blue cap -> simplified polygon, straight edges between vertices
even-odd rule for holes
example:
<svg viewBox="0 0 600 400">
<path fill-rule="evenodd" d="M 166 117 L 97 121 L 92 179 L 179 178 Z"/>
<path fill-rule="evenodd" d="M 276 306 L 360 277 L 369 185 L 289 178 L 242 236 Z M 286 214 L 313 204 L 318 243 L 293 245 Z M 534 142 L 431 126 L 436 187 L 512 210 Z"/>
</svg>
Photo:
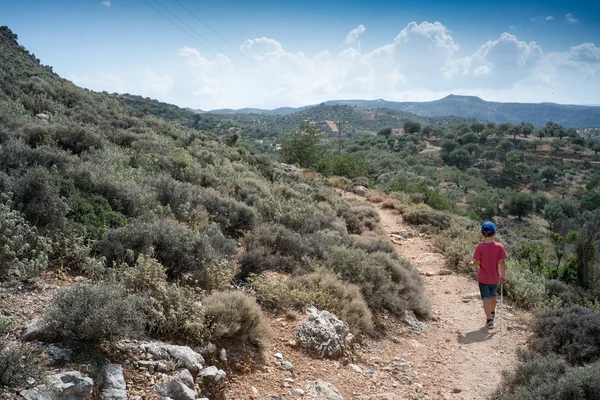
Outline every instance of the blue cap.
<svg viewBox="0 0 600 400">
<path fill-rule="evenodd" d="M 495 233 L 496 233 L 496 227 L 493 222 L 487 221 L 482 224 L 481 229 L 482 234 L 487 235 L 491 235 Z"/>
</svg>

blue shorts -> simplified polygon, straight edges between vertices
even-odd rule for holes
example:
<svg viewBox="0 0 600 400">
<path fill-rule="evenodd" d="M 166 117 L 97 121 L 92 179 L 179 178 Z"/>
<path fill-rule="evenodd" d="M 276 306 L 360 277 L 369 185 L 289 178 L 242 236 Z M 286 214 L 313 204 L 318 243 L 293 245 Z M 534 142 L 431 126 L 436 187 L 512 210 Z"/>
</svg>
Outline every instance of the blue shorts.
<svg viewBox="0 0 600 400">
<path fill-rule="evenodd" d="M 479 287 L 482 301 L 483 300 L 489 300 L 492 298 L 496 298 L 497 294 L 497 284 L 492 284 L 492 285 L 479 282 Z"/>
</svg>

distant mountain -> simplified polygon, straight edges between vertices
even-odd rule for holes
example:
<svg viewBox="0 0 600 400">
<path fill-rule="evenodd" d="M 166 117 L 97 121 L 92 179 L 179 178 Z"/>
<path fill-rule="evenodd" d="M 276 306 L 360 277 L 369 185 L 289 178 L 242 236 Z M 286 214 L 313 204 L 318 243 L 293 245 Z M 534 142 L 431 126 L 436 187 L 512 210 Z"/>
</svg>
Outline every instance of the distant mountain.
<svg viewBox="0 0 600 400">
<path fill-rule="evenodd" d="M 511 103 L 489 102 L 475 96 L 450 95 L 439 100 L 424 102 L 394 102 L 381 99 L 373 100 L 336 100 L 324 102 L 328 105 L 346 105 L 369 109 L 384 108 L 408 112 L 425 117 L 457 116 L 500 123 L 509 122 L 513 123 L 530 122 L 537 126 L 543 126 L 548 121 L 556 122 L 566 127 L 575 128 L 594 126 L 600 126 L 600 106 L 564 105 L 552 103 Z M 254 114 L 277 115 L 288 115 L 316 106 L 307 106 L 296 108 L 285 107 L 272 110 L 251 109 L 231 110 L 215 110 L 210 113 L 225 114 Z"/>
</svg>

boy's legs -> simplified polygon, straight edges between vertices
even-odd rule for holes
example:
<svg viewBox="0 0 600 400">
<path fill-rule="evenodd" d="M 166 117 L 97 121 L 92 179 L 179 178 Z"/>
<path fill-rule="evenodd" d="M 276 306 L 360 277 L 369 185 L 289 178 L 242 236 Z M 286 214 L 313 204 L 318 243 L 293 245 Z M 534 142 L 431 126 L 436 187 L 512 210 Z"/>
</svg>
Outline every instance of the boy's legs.
<svg viewBox="0 0 600 400">
<path fill-rule="evenodd" d="M 482 299 L 484 311 L 488 322 L 493 319 L 492 315 L 492 311 L 496 312 L 495 311 L 496 307 L 496 285 L 491 285 L 479 283 L 481 297 Z"/>
<path fill-rule="evenodd" d="M 488 300 L 483 300 L 483 306 L 486 317 L 487 320 L 492 319 L 491 314 L 492 309 L 491 306 L 491 299 L 486 299 Z"/>
</svg>

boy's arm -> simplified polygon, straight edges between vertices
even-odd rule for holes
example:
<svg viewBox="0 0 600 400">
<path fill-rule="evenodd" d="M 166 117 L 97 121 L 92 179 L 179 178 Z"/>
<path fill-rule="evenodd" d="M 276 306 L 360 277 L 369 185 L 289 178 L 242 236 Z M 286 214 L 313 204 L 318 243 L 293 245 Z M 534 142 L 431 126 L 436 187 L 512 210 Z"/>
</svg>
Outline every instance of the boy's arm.
<svg viewBox="0 0 600 400">
<path fill-rule="evenodd" d="M 499 262 L 500 276 L 500 282 L 502 283 L 506 283 L 505 270 L 506 268 L 505 259 L 501 259 Z"/>
</svg>

